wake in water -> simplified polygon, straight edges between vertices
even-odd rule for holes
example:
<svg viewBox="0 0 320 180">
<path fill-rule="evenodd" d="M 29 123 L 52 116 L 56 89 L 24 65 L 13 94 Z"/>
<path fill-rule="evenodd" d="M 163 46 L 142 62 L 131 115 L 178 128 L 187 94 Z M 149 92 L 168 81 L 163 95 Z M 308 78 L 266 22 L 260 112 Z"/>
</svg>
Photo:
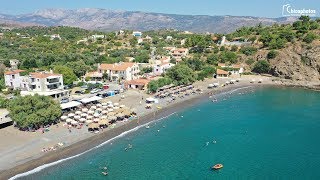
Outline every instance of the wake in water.
<svg viewBox="0 0 320 180">
<path fill-rule="evenodd" d="M 9 180 L 12 180 L 30 175 L 41 171 L 49 167 L 54 166 L 58 164 L 74 158 L 78 157 L 95 149 L 99 148 L 112 141 L 119 138 L 124 136 L 132 132 L 136 131 L 142 127 L 143 127 L 150 124 L 150 123 L 159 121 L 167 118 L 175 114 L 177 112 L 174 112 L 170 114 L 161 118 L 154 120 L 144 124 L 138 126 L 132 129 L 122 133 L 121 134 L 106 141 L 88 150 L 76 155 L 68 157 L 69 158 L 62 159 L 51 163 L 45 164 L 34 169 L 20 174 L 18 174 L 10 178 Z"/>
</svg>

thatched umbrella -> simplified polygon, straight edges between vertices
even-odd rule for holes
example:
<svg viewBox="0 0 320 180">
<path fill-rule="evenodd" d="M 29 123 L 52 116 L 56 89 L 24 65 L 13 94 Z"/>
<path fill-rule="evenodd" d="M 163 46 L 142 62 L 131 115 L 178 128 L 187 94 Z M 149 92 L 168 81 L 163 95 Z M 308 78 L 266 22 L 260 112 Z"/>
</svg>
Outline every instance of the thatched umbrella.
<svg viewBox="0 0 320 180">
<path fill-rule="evenodd" d="M 108 116 L 108 119 L 113 120 L 117 120 L 117 117 L 115 116 Z"/>
<path fill-rule="evenodd" d="M 110 112 L 109 114 L 108 112 L 108 116 L 114 116 L 116 114 L 114 112 Z"/>
<path fill-rule="evenodd" d="M 117 119 L 122 120 L 124 119 L 124 114 L 120 113 L 119 113 L 117 114 L 116 115 Z"/>
<path fill-rule="evenodd" d="M 99 118 L 101 119 L 107 119 L 107 117 L 108 116 L 104 115 Z"/>
<path fill-rule="evenodd" d="M 102 125 L 108 125 L 109 122 L 106 120 L 101 120 L 101 122 L 100 120 L 98 124 L 101 126 Z"/>
<path fill-rule="evenodd" d="M 92 130 L 92 131 L 100 129 L 99 128 L 99 124 L 93 123 L 92 123 L 88 125 L 88 130 Z"/>
<path fill-rule="evenodd" d="M 124 110 L 122 113 L 124 114 L 127 119 L 131 114 L 131 111 L 129 110 Z"/>
</svg>

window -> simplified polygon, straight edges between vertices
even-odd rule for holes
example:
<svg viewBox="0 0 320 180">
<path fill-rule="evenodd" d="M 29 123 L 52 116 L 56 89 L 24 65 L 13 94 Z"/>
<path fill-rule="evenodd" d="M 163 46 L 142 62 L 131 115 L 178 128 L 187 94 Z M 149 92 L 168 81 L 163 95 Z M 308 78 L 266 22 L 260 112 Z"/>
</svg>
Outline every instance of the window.
<svg viewBox="0 0 320 180">
<path fill-rule="evenodd" d="M 37 87 L 40 89 L 40 86 Z"/>
<path fill-rule="evenodd" d="M 39 79 L 36 80 L 39 82 Z"/>
<path fill-rule="evenodd" d="M 12 75 L 12 79 L 15 79 L 15 75 Z"/>
</svg>

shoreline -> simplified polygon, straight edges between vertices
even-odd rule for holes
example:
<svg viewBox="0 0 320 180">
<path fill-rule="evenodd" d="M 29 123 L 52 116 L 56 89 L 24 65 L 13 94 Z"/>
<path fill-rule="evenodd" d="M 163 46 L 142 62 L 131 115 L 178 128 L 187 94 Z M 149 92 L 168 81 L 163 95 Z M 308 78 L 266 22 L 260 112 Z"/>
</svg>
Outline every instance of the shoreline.
<svg viewBox="0 0 320 180">
<path fill-rule="evenodd" d="M 222 88 L 216 89 L 206 89 L 203 94 L 199 94 L 183 100 L 168 105 L 159 110 L 158 109 L 154 115 L 155 111 L 151 111 L 147 113 L 142 115 L 139 119 L 135 119 L 123 125 L 113 129 L 103 132 L 100 134 L 92 136 L 68 146 L 53 152 L 51 152 L 45 155 L 39 155 L 35 157 L 31 160 L 27 162 L 9 169 L 0 172 L 0 179 L 8 179 L 18 174 L 24 173 L 34 169 L 40 166 L 51 163 L 74 156 L 81 154 L 102 144 L 107 141 L 111 140 L 118 136 L 139 126 L 143 126 L 146 124 L 159 119 L 164 118 L 169 115 L 176 112 L 195 105 L 204 101 L 204 100 L 208 100 L 208 93 L 212 93 L 215 95 L 245 87 L 251 87 L 255 88 L 260 87 L 287 87 L 290 85 L 279 84 L 272 82 L 260 84 L 255 83 L 251 84 L 247 82 L 242 83 L 227 86 Z"/>
</svg>

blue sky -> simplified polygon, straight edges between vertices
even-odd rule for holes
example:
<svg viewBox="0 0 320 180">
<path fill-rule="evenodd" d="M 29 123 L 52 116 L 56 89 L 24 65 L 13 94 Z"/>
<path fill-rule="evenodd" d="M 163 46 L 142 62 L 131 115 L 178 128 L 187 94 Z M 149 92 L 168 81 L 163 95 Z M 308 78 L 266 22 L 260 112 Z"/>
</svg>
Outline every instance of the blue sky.
<svg viewBox="0 0 320 180">
<path fill-rule="evenodd" d="M 53 8 L 73 9 L 80 8 L 100 8 L 118 10 L 129 10 L 138 11 L 155 12 L 177 14 L 208 15 L 235 15 L 248 16 L 271 17 L 282 17 L 282 6 L 289 3 L 296 8 L 316 9 L 318 17 L 319 16 L 320 8 L 320 4 L 319 0 L 0 0 L 0 13 L 7 14 L 18 14 L 29 13 L 40 9 Z"/>
</svg>

